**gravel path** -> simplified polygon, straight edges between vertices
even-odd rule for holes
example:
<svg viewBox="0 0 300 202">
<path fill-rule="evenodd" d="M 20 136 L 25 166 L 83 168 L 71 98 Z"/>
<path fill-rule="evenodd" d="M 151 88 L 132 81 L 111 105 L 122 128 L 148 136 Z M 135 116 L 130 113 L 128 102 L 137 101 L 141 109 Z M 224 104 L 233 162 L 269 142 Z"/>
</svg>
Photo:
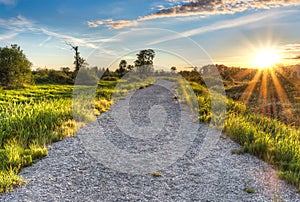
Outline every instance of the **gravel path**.
<svg viewBox="0 0 300 202">
<path fill-rule="evenodd" d="M 141 173 L 132 173 L 128 170 L 120 172 L 124 162 L 119 162 L 120 167 L 113 167 L 119 164 L 112 164 L 117 160 L 110 156 L 111 161 L 105 160 L 101 161 L 101 155 L 98 159 L 92 152 L 94 148 L 95 154 L 102 152 L 93 141 L 86 142 L 83 135 L 100 133 L 122 151 L 135 154 L 145 153 L 146 154 L 163 149 L 165 144 L 172 142 L 173 134 L 179 131 L 180 127 L 176 125 L 183 113 L 170 91 L 159 85 L 153 85 L 145 89 L 138 90 L 131 95 L 129 111 L 132 116 L 132 124 L 147 127 L 153 123 L 160 124 L 161 120 L 152 120 L 151 117 L 155 117 L 157 110 L 152 110 L 154 106 L 162 106 L 166 109 L 161 117 L 166 118 L 164 126 L 154 138 L 149 133 L 149 137 L 143 139 L 139 138 L 141 132 L 137 126 L 134 136 L 126 135 L 126 127 L 116 123 L 116 118 L 114 112 L 120 109 L 128 99 L 119 101 L 108 113 L 103 113 L 96 122 L 89 124 L 79 132 L 77 137 L 68 138 L 53 144 L 48 156 L 29 167 L 22 170 L 21 175 L 29 181 L 23 186 L 16 188 L 13 192 L 0 195 L 0 201 L 231 201 L 300 201 L 300 197 L 295 188 L 278 179 L 275 170 L 264 162 L 249 154 L 239 155 L 230 154 L 232 149 L 238 149 L 240 146 L 232 141 L 224 135 L 221 136 L 209 155 L 204 158 L 199 158 L 199 153 L 206 134 L 216 132 L 204 125 L 199 125 L 192 143 L 181 157 L 177 158 L 174 162 L 158 170 L 153 170 L 161 173 L 162 177 L 155 177 L 148 170 L 151 166 L 145 167 L 144 173 L 139 170 L 134 170 Z M 253 189 L 254 193 L 246 193 L 246 188 Z M 132 169 L 136 169 L 136 166 L 128 165 Z M 166 160 L 162 157 L 158 156 L 157 159 Z M 102 126 L 101 131 L 98 125 Z M 92 146 L 87 149 L 87 145 Z"/>
</svg>

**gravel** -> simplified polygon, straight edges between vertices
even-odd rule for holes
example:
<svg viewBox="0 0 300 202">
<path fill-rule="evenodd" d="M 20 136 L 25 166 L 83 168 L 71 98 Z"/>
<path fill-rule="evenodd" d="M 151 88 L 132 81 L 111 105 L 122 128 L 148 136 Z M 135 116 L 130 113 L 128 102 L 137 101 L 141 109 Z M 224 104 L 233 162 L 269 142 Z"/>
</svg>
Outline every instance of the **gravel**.
<svg viewBox="0 0 300 202">
<path fill-rule="evenodd" d="M 29 167 L 22 169 L 21 174 L 23 178 L 28 180 L 25 185 L 20 186 L 9 193 L 0 194 L 0 201 L 231 201 L 300 201 L 300 197 L 296 189 L 278 178 L 274 169 L 268 164 L 249 154 L 238 155 L 230 153 L 234 149 L 240 149 L 239 145 L 222 134 L 207 156 L 203 159 L 199 153 L 205 137 L 208 133 L 217 133 L 213 129 L 201 124 L 197 124 L 196 135 L 184 153 L 167 165 L 155 170 L 151 166 L 145 167 L 145 173 L 140 170 L 132 172 L 120 169 L 125 162 L 119 162 L 120 167 L 113 167 L 119 164 L 113 164 L 114 159 L 109 163 L 96 156 L 102 150 L 97 147 L 96 141 L 86 141 L 85 135 L 99 133 L 113 144 L 118 149 L 128 153 L 139 154 L 148 154 L 163 149 L 165 145 L 171 142 L 175 135 L 180 129 L 180 117 L 185 113 L 174 97 L 173 93 L 160 85 L 153 85 L 144 89 L 140 89 L 129 95 L 129 112 L 132 117 L 132 124 L 144 127 L 150 126 L 154 115 L 149 114 L 155 105 L 163 106 L 165 110 L 164 114 L 166 119 L 163 129 L 155 136 L 146 137 L 142 139 L 137 135 L 127 134 L 115 120 L 114 110 L 120 109 L 128 99 L 122 100 L 115 104 L 109 112 L 102 114 L 97 118 L 97 122 L 91 123 L 79 131 L 76 137 L 71 137 L 52 144 L 52 148 L 46 157 Z M 159 177 L 155 177 L 150 170 L 163 174 Z M 164 156 L 158 156 L 161 162 L 165 160 Z M 248 194 L 247 189 L 255 192 Z M 96 148 L 93 153 L 91 148 Z"/>
</svg>

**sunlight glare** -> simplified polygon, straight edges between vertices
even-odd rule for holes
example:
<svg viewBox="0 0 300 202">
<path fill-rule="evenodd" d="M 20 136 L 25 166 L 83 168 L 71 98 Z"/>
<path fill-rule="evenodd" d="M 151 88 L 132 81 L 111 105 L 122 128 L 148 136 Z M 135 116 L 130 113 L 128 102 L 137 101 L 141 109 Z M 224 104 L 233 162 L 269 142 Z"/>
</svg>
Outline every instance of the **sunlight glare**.
<svg viewBox="0 0 300 202">
<path fill-rule="evenodd" d="M 264 49 L 257 51 L 254 58 L 253 65 L 254 67 L 261 68 L 261 69 L 270 67 L 281 61 L 281 57 L 279 53 L 274 49 Z"/>
</svg>

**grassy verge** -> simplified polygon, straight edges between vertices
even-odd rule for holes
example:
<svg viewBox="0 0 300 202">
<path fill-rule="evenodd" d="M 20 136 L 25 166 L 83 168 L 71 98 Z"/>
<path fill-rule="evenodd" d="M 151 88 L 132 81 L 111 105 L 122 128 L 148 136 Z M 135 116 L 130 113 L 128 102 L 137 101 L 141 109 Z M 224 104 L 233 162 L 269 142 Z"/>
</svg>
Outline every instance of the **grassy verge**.
<svg viewBox="0 0 300 202">
<path fill-rule="evenodd" d="M 9 191 L 14 187 L 24 182 L 18 174 L 21 168 L 28 166 L 48 154 L 46 145 L 61 140 L 65 137 L 74 135 L 76 130 L 72 112 L 72 94 L 73 86 L 63 85 L 42 85 L 38 86 L 32 86 L 25 89 L 11 90 L 4 90 L 0 91 L 0 153 L 0 192 Z M 113 88 L 112 84 L 109 83 L 100 90 L 104 91 Z M 97 107 L 103 111 L 107 110 L 109 106 L 100 104 Z"/>
<path fill-rule="evenodd" d="M 11 190 L 25 181 L 18 174 L 21 168 L 28 166 L 48 154 L 47 145 L 60 140 L 66 137 L 74 135 L 76 130 L 75 122 L 73 118 L 72 101 L 73 86 L 69 85 L 40 85 L 28 87 L 24 89 L 12 90 L 0 90 L 0 182 L 0 193 Z M 129 92 L 141 86 L 145 87 L 153 82 L 153 79 L 141 80 L 138 79 L 134 82 L 129 82 L 125 80 L 113 81 L 100 81 L 97 88 L 95 98 L 95 116 L 108 110 L 113 102 L 113 94 L 120 90 L 120 95 L 124 96 Z M 121 88 L 115 88 L 117 84 L 122 84 Z"/>
<path fill-rule="evenodd" d="M 245 105 L 228 98 L 226 102 L 227 108 L 225 124 L 223 130 L 229 137 L 243 146 L 243 152 L 247 152 L 252 154 L 275 166 L 279 171 L 278 173 L 281 178 L 294 185 L 300 190 L 300 131 L 298 127 L 288 125 L 275 119 L 270 118 L 250 111 Z M 198 97 L 200 114 L 198 119 L 202 122 L 209 123 L 213 115 L 211 112 L 211 106 L 209 94 L 206 88 L 196 83 L 190 83 L 190 85 L 194 90 Z"/>
</svg>

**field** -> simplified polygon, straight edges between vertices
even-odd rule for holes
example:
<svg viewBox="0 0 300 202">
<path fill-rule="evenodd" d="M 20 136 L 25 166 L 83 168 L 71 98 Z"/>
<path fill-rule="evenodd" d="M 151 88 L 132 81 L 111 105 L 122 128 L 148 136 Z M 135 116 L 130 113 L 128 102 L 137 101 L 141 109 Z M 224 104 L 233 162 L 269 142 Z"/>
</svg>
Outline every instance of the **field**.
<svg viewBox="0 0 300 202">
<path fill-rule="evenodd" d="M 0 90 L 0 116 L 1 120 L 0 125 L 0 192 L 7 191 L 24 182 L 18 173 L 22 167 L 29 166 L 37 160 L 47 155 L 47 151 L 51 148 L 51 143 L 62 139 L 66 137 L 74 135 L 76 127 L 73 117 L 72 106 L 72 96 L 73 86 L 69 85 L 36 85 L 24 89 L 12 90 Z M 239 143 L 243 146 L 241 150 L 237 151 L 233 151 L 233 154 L 242 154 L 246 152 L 253 154 L 275 166 L 279 171 L 279 176 L 291 183 L 300 188 L 300 134 L 298 122 L 289 120 L 285 118 L 279 120 L 282 114 L 282 107 L 278 96 L 271 100 L 271 109 L 277 109 L 275 114 L 272 110 L 268 115 L 268 107 L 264 105 L 265 111 L 259 111 L 254 107 L 258 105 L 252 100 L 256 97 L 254 93 L 261 93 L 253 90 L 248 102 L 243 103 L 240 99 L 243 95 L 245 91 L 251 84 L 256 72 L 248 74 L 249 80 L 243 79 L 239 80 L 235 77 L 223 81 L 225 85 L 228 98 L 226 102 L 227 108 L 225 124 L 222 130 L 235 141 Z M 112 98 L 113 93 L 124 95 L 136 88 L 145 87 L 154 82 L 151 79 L 147 81 L 138 80 L 134 83 L 127 80 L 109 81 L 100 81 L 96 92 L 95 101 L 95 109 L 94 113 L 97 115 L 109 109 L 114 100 Z M 209 94 L 206 86 L 194 81 L 189 81 L 189 84 L 192 88 L 197 96 L 199 104 L 199 120 L 204 123 L 208 123 L 217 116 L 211 112 L 211 104 Z M 298 96 L 293 96 L 291 103 L 291 109 L 299 110 L 296 100 Z M 114 90 L 115 86 L 121 82 L 124 87 L 120 90 Z M 291 84 L 290 88 L 283 89 L 292 89 L 292 92 L 287 92 L 288 95 L 297 93 Z M 272 108 L 272 102 L 279 103 Z M 186 75 L 186 80 L 194 80 Z M 254 85 L 261 86 L 260 81 Z"/>
<path fill-rule="evenodd" d="M 51 148 L 50 143 L 61 140 L 65 137 L 74 135 L 75 129 L 75 125 L 72 112 L 72 94 L 73 86 L 65 85 L 37 85 L 25 89 L 11 90 L 4 90 L 0 91 L 0 99 L 1 103 L 0 110 L 0 145 L 0 192 L 11 190 L 15 186 L 23 182 L 20 176 L 16 175 L 22 167 L 30 165 L 47 154 L 47 150 Z M 109 97 L 116 82 L 107 82 L 96 92 L 104 97 Z M 99 112 L 107 110 L 110 105 L 109 99 L 105 102 L 102 100 L 97 102 L 97 108 Z"/>
<path fill-rule="evenodd" d="M 222 130 L 232 139 L 243 146 L 241 150 L 237 151 L 233 151 L 233 153 L 242 154 L 247 152 L 257 156 L 267 162 L 275 166 L 278 170 L 279 176 L 295 186 L 299 189 L 300 185 L 300 111 L 299 101 L 300 95 L 299 84 L 299 79 L 287 69 L 281 69 L 279 68 L 268 70 L 230 68 L 219 66 L 218 68 L 222 76 L 227 98 L 227 108 L 225 124 Z M 208 124 L 214 115 L 210 111 L 211 106 L 209 95 L 206 87 L 195 82 L 190 83 L 198 97 L 200 112 L 199 120 Z M 196 80 L 194 75 L 189 74 L 184 76 L 189 80 Z"/>
<path fill-rule="evenodd" d="M 74 135 L 77 127 L 82 127 L 86 122 L 90 121 L 89 117 L 85 117 L 81 123 L 75 122 L 73 118 L 72 104 L 73 86 L 69 85 L 39 85 L 27 87 L 23 89 L 11 90 L 0 90 L 0 100 L 1 104 L 0 109 L 0 177 L 0 192 L 11 190 L 13 187 L 23 183 L 23 181 L 18 173 L 22 167 L 29 166 L 37 160 L 45 156 L 51 148 L 50 144 L 57 141 L 61 140 L 66 137 Z M 112 96 L 113 93 L 124 95 L 137 87 L 148 85 L 154 81 L 150 79 L 143 81 L 138 80 L 133 84 L 124 80 L 114 81 L 100 81 L 97 88 L 94 102 L 95 108 L 93 112 L 96 115 L 108 110 L 113 101 Z M 114 90 L 116 84 L 121 82 L 125 88 L 121 93 Z"/>
</svg>

